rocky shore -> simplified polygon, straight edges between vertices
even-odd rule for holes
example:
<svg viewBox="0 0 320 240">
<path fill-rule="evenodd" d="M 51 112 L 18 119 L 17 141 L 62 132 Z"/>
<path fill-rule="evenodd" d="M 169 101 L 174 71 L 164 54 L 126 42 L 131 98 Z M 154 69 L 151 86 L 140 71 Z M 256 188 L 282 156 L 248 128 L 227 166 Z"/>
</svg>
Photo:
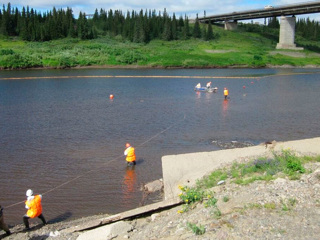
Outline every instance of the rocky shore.
<svg viewBox="0 0 320 240">
<path fill-rule="evenodd" d="M 308 173 L 303 175 L 300 180 L 289 180 L 280 174 L 276 180 L 270 182 L 258 181 L 248 185 L 242 186 L 232 183 L 228 179 L 224 184 L 212 188 L 218 201 L 216 207 L 207 207 L 202 203 L 197 204 L 187 211 L 182 212 L 183 204 L 165 210 L 151 213 L 132 219 L 111 224 L 108 234 L 98 236 L 93 238 L 95 229 L 88 231 L 84 237 L 85 232 L 75 232 L 67 230 L 79 224 L 105 217 L 104 215 L 94 216 L 73 221 L 50 224 L 44 226 L 38 225 L 33 227 L 31 231 L 23 232 L 23 226 L 16 226 L 11 229 L 13 233 L 6 238 L 4 233 L 0 237 L 9 240 L 21 240 L 60 239 L 64 240 L 83 239 L 178 239 L 319 239 L 320 231 L 319 217 L 320 213 L 320 163 L 309 163 L 306 167 Z M 206 231 L 200 235 L 195 234 L 195 229 L 203 227 Z M 189 226 L 195 226 L 194 231 Z"/>
<path fill-rule="evenodd" d="M 0 239 L 13 240 L 28 240 L 57 239 L 61 240 L 116 239 L 133 239 L 137 240 L 164 239 L 272 239 L 319 239 L 320 231 L 319 217 L 320 213 L 320 162 L 310 162 L 304 165 L 305 173 L 297 180 L 290 180 L 284 173 L 278 173 L 273 181 L 256 181 L 247 185 L 240 185 L 233 183 L 231 179 L 227 179 L 221 184 L 210 189 L 217 201 L 216 205 L 208 207 L 205 202 L 198 202 L 193 205 L 186 205 L 179 200 L 170 205 L 162 204 L 167 201 L 160 202 L 161 208 L 145 206 L 144 209 L 132 209 L 135 214 L 121 213 L 113 216 L 99 215 L 68 221 L 53 223 L 49 221 L 44 227 L 37 219 L 30 221 L 31 231 L 24 231 L 24 225 L 10 226 L 11 236 L 6 236 L 4 231 L 0 231 Z M 219 152 L 201 153 L 195 155 L 210 159 L 211 153 L 216 159 L 221 153 L 225 155 L 230 154 L 225 160 L 235 155 L 239 156 L 239 150 L 255 154 L 261 152 L 261 148 L 270 151 L 277 148 L 282 149 L 288 148 L 297 150 L 301 153 L 319 154 L 319 138 L 280 143 L 272 142 L 259 146 L 248 147 L 251 143 L 227 142 L 219 142 L 215 141 L 211 143 L 226 149 L 235 148 L 227 152 L 223 150 Z M 188 155 L 178 155 L 186 161 L 188 157 L 193 161 L 194 154 Z M 157 186 L 152 184 L 148 187 L 156 189 L 155 194 L 163 194 Z M 230 162 L 223 167 L 228 168 L 232 163 Z M 106 219 L 112 219 L 108 225 Z M 240 148 L 246 146 L 246 150 Z"/>
</svg>

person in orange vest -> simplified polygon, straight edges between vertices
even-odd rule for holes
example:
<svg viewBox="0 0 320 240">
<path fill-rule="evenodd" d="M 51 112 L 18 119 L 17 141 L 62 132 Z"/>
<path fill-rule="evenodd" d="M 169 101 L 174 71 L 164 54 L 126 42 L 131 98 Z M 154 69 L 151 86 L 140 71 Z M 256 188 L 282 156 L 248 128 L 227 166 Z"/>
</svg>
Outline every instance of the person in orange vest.
<svg viewBox="0 0 320 240">
<path fill-rule="evenodd" d="M 33 191 L 30 189 L 29 188 L 26 192 L 27 199 L 25 202 L 25 206 L 28 210 L 26 214 L 24 215 L 23 220 L 27 231 L 28 230 L 30 229 L 28 219 L 37 217 L 41 219 L 44 225 L 48 224 L 47 223 L 42 213 L 42 206 L 41 202 L 42 198 L 42 195 L 37 195 L 33 196 Z"/>
<path fill-rule="evenodd" d="M 3 208 L 1 206 L 0 204 L 0 231 L 1 229 L 5 231 L 7 235 L 10 235 L 11 233 L 7 225 L 7 224 L 4 223 L 3 214 Z"/>
<path fill-rule="evenodd" d="M 126 157 L 127 165 L 130 166 L 136 165 L 136 160 L 135 149 L 128 143 L 126 143 L 126 148 L 124 152 L 124 154 Z"/>
<path fill-rule="evenodd" d="M 224 88 L 224 96 L 226 100 L 228 96 L 228 89 L 226 88 Z"/>
</svg>

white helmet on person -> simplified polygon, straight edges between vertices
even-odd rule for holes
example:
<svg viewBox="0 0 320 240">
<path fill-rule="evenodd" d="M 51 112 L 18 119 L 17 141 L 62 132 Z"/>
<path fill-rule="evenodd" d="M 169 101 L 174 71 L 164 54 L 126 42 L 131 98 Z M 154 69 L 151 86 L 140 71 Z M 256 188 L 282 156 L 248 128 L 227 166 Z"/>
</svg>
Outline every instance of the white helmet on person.
<svg viewBox="0 0 320 240">
<path fill-rule="evenodd" d="M 29 197 L 33 195 L 33 191 L 30 189 L 29 188 L 26 192 L 26 196 Z"/>
</svg>

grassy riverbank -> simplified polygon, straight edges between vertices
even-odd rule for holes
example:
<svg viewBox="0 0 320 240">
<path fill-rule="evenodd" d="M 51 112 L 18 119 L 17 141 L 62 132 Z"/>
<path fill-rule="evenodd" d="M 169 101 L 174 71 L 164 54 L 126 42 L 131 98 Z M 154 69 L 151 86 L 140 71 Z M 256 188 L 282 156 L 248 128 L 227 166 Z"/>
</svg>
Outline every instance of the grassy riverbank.
<svg viewBox="0 0 320 240">
<path fill-rule="evenodd" d="M 216 35 L 216 39 L 211 41 L 207 41 L 196 39 L 172 41 L 168 41 L 154 40 L 147 44 L 141 44 L 125 41 L 120 37 L 111 38 L 109 37 L 103 37 L 92 40 L 65 39 L 46 42 L 27 42 L 16 39 L 0 39 L 0 69 L 6 69 L 46 67 L 59 68 L 83 66 L 93 66 L 164 67 L 208 68 L 219 67 L 258 67 L 290 65 L 295 67 L 300 66 L 320 66 L 320 54 L 309 50 L 297 51 L 281 50 L 275 50 L 277 42 L 264 37 L 258 34 L 242 31 L 226 31 L 219 27 L 215 26 L 213 31 Z M 319 49 L 320 43 L 304 42 L 302 38 L 300 41 L 302 45 L 315 46 L 311 49 Z"/>
</svg>

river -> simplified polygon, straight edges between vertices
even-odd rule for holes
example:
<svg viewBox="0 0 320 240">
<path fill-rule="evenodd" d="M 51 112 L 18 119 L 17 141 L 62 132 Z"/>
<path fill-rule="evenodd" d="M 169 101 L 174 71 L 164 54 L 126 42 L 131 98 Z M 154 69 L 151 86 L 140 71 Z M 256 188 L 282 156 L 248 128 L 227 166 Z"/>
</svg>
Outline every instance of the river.
<svg viewBox="0 0 320 240">
<path fill-rule="evenodd" d="M 236 141 L 257 144 L 266 141 L 284 141 L 316 137 L 320 136 L 319 120 L 320 72 L 316 69 L 69 69 L 67 70 L 38 70 L 0 71 L 0 164 L 1 187 L 0 204 L 5 207 L 5 218 L 8 225 L 22 223 L 22 217 L 25 213 L 24 202 L 26 189 L 32 188 L 34 192 L 43 194 L 43 214 L 49 222 L 54 222 L 102 213 L 112 214 L 138 207 L 142 198 L 141 185 L 162 177 L 161 159 L 163 155 L 216 150 L 221 149 L 211 141 L 229 142 Z M 134 169 L 127 168 L 123 154 L 126 141 L 135 147 L 138 160 Z M 203 85 L 212 80 L 212 87 L 218 87 L 218 93 L 198 93 L 193 90 L 198 81 Z M 229 88 L 229 99 L 225 101 L 223 95 L 223 87 Z M 162 198 L 157 195 L 149 198 L 149 202 L 158 201 Z M 110 94 L 114 94 L 114 99 L 109 99 Z"/>
</svg>

